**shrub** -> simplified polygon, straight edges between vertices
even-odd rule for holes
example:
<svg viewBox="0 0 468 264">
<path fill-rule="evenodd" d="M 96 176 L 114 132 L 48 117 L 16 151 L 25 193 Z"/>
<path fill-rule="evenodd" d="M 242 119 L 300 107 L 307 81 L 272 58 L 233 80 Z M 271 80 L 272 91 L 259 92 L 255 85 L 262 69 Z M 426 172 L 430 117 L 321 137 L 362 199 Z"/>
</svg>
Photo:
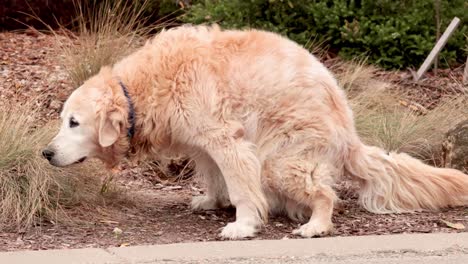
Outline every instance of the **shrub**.
<svg viewBox="0 0 468 264">
<path fill-rule="evenodd" d="M 428 54 L 435 43 L 436 28 L 434 16 L 434 0 L 413 1 L 409 0 L 394 1 L 390 0 L 330 0 L 322 1 L 298 0 L 294 1 L 288 0 L 199 0 L 191 7 L 183 17 L 183 21 L 196 24 L 216 22 L 227 28 L 244 28 L 248 27 L 257 28 L 278 32 L 302 44 L 306 43 L 311 39 L 326 40 L 331 49 L 336 51 L 345 58 L 352 58 L 364 54 L 368 56 L 369 62 L 378 64 L 386 68 L 401 68 L 411 66 L 419 66 Z M 464 24 L 468 19 L 467 7 L 464 0 L 441 0 L 441 30 L 443 31 L 454 16 L 458 16 L 462 23 L 441 54 L 442 62 L 446 63 L 454 63 L 457 59 L 462 64 L 466 58 L 464 49 L 466 45 L 466 37 L 462 32 L 467 32 L 468 26 Z"/>
</svg>

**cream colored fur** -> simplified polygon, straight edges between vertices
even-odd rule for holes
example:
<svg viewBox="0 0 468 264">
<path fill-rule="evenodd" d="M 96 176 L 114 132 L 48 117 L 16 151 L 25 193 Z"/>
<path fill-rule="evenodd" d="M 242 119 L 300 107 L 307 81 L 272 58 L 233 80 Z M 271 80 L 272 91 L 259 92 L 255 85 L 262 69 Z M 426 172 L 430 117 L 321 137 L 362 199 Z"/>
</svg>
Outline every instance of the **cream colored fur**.
<svg viewBox="0 0 468 264">
<path fill-rule="evenodd" d="M 195 160 L 197 173 L 206 181 L 207 195 L 193 198 L 192 207 L 196 210 L 212 209 L 232 204 L 237 208 L 236 221 L 227 225 L 220 235 L 232 239 L 253 236 L 267 219 L 269 213 L 285 213 L 295 220 L 310 220 L 293 233 L 306 237 L 325 235 L 332 231 L 331 217 L 336 196 L 331 184 L 346 173 L 361 184 L 360 201 L 365 208 L 375 213 L 404 212 L 426 209 L 434 210 L 447 206 L 467 205 L 468 199 L 468 176 L 456 170 L 432 168 L 405 154 L 387 153 L 380 149 L 364 145 L 360 140 L 355 129 L 352 113 L 343 92 L 330 72 L 313 56 L 300 46 L 276 34 L 254 30 L 244 31 L 223 31 L 216 27 L 188 26 L 161 32 L 143 47 L 110 68 L 103 68 L 100 73 L 86 82 L 68 99 L 62 114 L 64 124 L 56 139 L 48 147 L 56 153 L 51 163 L 58 166 L 66 166 L 81 158 L 74 154 L 78 149 L 89 157 L 98 157 L 112 167 L 128 154 L 133 157 L 154 156 L 170 153 L 185 154 Z M 136 110 L 136 136 L 130 140 L 125 136 L 129 126 L 127 102 L 118 81 L 120 79 L 127 86 Z M 83 129 L 69 128 L 67 124 L 71 116 L 87 126 Z M 80 138 L 79 143 L 65 142 L 68 138 Z"/>
</svg>

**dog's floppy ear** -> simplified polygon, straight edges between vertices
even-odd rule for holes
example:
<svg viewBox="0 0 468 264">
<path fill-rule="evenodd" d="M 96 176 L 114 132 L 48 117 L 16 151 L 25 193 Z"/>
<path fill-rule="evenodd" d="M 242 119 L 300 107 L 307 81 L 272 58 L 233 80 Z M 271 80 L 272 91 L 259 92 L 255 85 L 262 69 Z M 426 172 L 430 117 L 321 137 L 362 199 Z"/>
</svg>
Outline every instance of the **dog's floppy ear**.
<svg viewBox="0 0 468 264">
<path fill-rule="evenodd" d="M 107 111 L 101 111 L 99 118 L 98 137 L 99 143 L 102 147 L 108 147 L 114 144 L 118 139 L 121 133 L 123 125 L 123 118 L 122 114 L 118 111 L 114 110 L 109 112 Z"/>
</svg>

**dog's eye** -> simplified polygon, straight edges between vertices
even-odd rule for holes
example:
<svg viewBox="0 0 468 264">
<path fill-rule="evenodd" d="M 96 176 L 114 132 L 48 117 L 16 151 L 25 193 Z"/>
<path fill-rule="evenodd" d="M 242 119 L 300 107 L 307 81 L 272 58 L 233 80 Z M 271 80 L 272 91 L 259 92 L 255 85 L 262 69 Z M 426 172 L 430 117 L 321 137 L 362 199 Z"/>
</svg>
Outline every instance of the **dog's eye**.
<svg viewBox="0 0 468 264">
<path fill-rule="evenodd" d="M 71 118 L 70 119 L 69 124 L 70 128 L 76 127 L 80 125 L 79 124 L 73 117 Z"/>
</svg>

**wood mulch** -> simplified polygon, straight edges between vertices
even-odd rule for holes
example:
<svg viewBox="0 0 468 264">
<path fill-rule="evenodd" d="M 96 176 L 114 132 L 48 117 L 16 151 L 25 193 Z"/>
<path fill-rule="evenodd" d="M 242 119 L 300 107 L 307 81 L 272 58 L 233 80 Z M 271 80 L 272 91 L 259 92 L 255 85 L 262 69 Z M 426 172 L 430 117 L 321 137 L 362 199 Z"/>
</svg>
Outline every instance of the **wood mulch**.
<svg viewBox="0 0 468 264">
<path fill-rule="evenodd" d="M 60 224 L 45 222 L 27 231 L 19 232 L 0 232 L 0 251 L 8 251 L 26 249 L 51 249 L 97 247 L 116 247 L 134 245 L 157 244 L 221 240 L 218 236 L 222 227 L 235 219 L 235 209 L 229 209 L 201 212 L 192 212 L 188 205 L 192 195 L 200 194 L 200 190 L 189 184 L 180 185 L 148 185 L 128 190 L 135 200 L 131 205 L 98 206 L 84 205 L 66 210 L 72 221 Z M 457 208 L 445 209 L 439 212 L 426 212 L 407 214 L 393 214 L 379 215 L 370 213 L 358 206 L 355 195 L 350 195 L 347 187 L 341 186 L 340 195 L 342 199 L 341 207 L 335 210 L 333 218 L 335 229 L 333 236 L 352 236 L 409 233 L 464 232 L 465 231 L 449 228 L 443 221 L 462 224 L 468 227 L 468 208 Z M 282 216 L 271 217 L 255 239 L 283 239 L 298 238 L 291 234 L 292 230 L 298 227 L 300 223 L 295 223 Z M 122 234 L 115 234 L 115 228 L 121 229 Z"/>
</svg>

